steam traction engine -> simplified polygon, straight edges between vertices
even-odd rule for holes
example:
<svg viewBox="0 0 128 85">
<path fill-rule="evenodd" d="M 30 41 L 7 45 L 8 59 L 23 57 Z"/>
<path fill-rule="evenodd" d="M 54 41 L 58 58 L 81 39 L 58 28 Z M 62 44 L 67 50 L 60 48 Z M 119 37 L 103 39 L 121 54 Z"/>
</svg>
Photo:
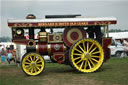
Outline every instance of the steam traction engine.
<svg viewBox="0 0 128 85">
<path fill-rule="evenodd" d="M 45 62 L 43 56 L 45 55 L 49 55 L 52 62 L 56 62 L 60 64 L 64 64 L 69 65 L 79 71 L 84 73 L 93 72 L 97 70 L 102 66 L 103 62 L 107 61 L 110 57 L 110 51 L 108 47 L 111 43 L 113 39 L 109 37 L 108 32 L 108 26 L 112 24 L 116 24 L 117 22 L 116 18 L 112 17 L 104 17 L 100 18 L 96 17 L 81 17 L 81 15 L 48 15 L 43 19 L 38 19 L 33 15 L 31 14 L 26 17 L 26 19 L 20 20 L 8 20 L 8 26 L 11 28 L 12 32 L 12 41 L 15 43 L 20 44 L 24 44 L 26 45 L 26 49 L 27 51 L 22 58 L 21 65 L 23 71 L 28 75 L 37 75 L 44 71 L 45 66 Z M 54 29 L 60 29 L 64 31 L 62 32 L 54 32 L 53 33 Z M 35 36 L 37 32 L 38 37 L 36 39 Z M 46 32 L 46 28 L 47 29 L 51 30 L 48 32 Z M 104 34 L 100 32 L 102 31 L 100 30 L 104 30 Z M 29 37 L 26 38 L 27 33 Z"/>
</svg>

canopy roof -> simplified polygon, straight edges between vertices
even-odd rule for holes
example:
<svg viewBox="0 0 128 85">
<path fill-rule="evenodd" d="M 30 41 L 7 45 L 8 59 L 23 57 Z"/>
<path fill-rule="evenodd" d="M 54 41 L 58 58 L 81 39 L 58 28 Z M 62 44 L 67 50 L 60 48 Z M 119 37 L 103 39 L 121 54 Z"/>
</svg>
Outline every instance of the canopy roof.
<svg viewBox="0 0 128 85">
<path fill-rule="evenodd" d="M 88 17 L 90 18 L 86 17 L 81 17 L 76 18 L 62 18 L 46 19 L 28 19 L 14 20 L 15 19 L 8 20 L 8 26 L 11 27 L 61 27 L 76 26 L 82 26 L 97 25 L 106 25 L 115 24 L 117 23 L 117 19 L 114 17 L 100 17 L 102 18 L 96 17 L 90 17 L 92 18 Z"/>
</svg>

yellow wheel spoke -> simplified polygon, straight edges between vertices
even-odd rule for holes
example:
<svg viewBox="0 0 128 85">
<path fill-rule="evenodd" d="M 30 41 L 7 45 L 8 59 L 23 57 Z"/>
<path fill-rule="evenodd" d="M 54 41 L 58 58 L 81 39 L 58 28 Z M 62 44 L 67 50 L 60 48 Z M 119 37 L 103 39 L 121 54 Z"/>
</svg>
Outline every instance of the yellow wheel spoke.
<svg viewBox="0 0 128 85">
<path fill-rule="evenodd" d="M 75 64 L 79 64 L 82 60 L 80 60 Z"/>
<path fill-rule="evenodd" d="M 85 46 L 85 41 L 83 39 L 82 43 L 83 43 L 84 50 L 86 51 Z"/>
<path fill-rule="evenodd" d="M 37 62 L 39 59 L 38 57 L 35 61 Z"/>
<path fill-rule="evenodd" d="M 93 66 L 94 67 L 95 66 L 94 62 L 90 59 L 89 59 Z"/>
<path fill-rule="evenodd" d="M 90 52 L 88 51 L 89 47 L 89 43 L 87 41 L 87 52 Z"/>
<path fill-rule="evenodd" d="M 92 68 L 90 62 L 88 61 L 89 68 L 91 69 Z"/>
<path fill-rule="evenodd" d="M 84 62 L 84 61 L 82 61 L 82 63 L 80 67 L 81 70 Z"/>
<path fill-rule="evenodd" d="M 31 62 L 28 58 L 27 61 L 29 61 L 31 64 L 32 60 Z"/>
<path fill-rule="evenodd" d="M 90 54 L 95 50 L 96 50 L 97 47 L 95 47 L 90 53 Z"/>
<path fill-rule="evenodd" d="M 31 65 L 28 69 L 29 72 L 32 67 L 31 68 Z"/>
<path fill-rule="evenodd" d="M 35 63 L 42 63 L 42 61 L 38 61 Z"/>
<path fill-rule="evenodd" d="M 96 56 L 92 55 L 91 57 L 100 58 L 100 56 Z"/>
<path fill-rule="evenodd" d="M 96 54 L 101 52 L 99 51 L 95 51 L 97 52 L 93 52 L 92 54 Z"/>
<path fill-rule="evenodd" d="M 34 66 L 34 71 L 37 72 L 36 66 L 35 68 Z"/>
<path fill-rule="evenodd" d="M 75 50 L 79 52 L 79 53 L 83 53 L 83 52 L 75 48 Z"/>
<path fill-rule="evenodd" d="M 82 57 L 76 57 L 78 58 L 74 58 L 73 61 L 74 61 L 81 58 Z"/>
<path fill-rule="evenodd" d="M 40 64 L 36 64 L 36 66 L 43 66 Z"/>
<path fill-rule="evenodd" d="M 26 69 L 32 67 L 30 65 L 26 65 L 25 67 Z"/>
<path fill-rule="evenodd" d="M 25 65 L 26 68 L 27 66 L 27 68 L 31 66 L 29 65 Z"/>
<path fill-rule="evenodd" d="M 97 60 L 93 58 L 91 58 L 92 60 L 98 63 L 98 60 Z"/>
<path fill-rule="evenodd" d="M 32 56 L 30 56 L 30 60 L 33 61 L 32 58 Z"/>
<path fill-rule="evenodd" d="M 86 69 L 87 65 L 87 61 L 86 59 L 84 69 Z"/>
<path fill-rule="evenodd" d="M 39 70 L 41 69 L 37 66 L 35 67 Z"/>
<path fill-rule="evenodd" d="M 82 54 L 75 53 L 72 55 L 80 55 Z"/>
<path fill-rule="evenodd" d="M 81 50 L 85 53 L 85 52 L 81 46 L 79 45 L 78 45 Z"/>
<path fill-rule="evenodd" d="M 32 56 L 34 57 L 33 60 L 35 61 L 36 60 L 36 56 Z"/>
<path fill-rule="evenodd" d="M 33 67 L 31 70 L 31 73 L 33 73 Z"/>
<path fill-rule="evenodd" d="M 26 62 L 23 64 L 29 64 L 30 66 L 31 63 Z"/>
<path fill-rule="evenodd" d="M 89 49 L 88 52 L 91 50 L 94 44 L 94 42 Z"/>
</svg>

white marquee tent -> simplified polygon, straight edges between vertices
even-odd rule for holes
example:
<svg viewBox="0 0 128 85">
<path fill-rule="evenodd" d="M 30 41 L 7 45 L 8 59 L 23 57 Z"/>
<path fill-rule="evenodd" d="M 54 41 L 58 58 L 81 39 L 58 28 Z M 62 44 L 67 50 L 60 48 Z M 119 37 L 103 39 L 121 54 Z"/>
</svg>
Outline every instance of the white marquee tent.
<svg viewBox="0 0 128 85">
<path fill-rule="evenodd" d="M 112 32 L 114 33 L 109 33 L 109 37 L 112 37 L 114 39 L 128 39 L 128 32 Z"/>
</svg>

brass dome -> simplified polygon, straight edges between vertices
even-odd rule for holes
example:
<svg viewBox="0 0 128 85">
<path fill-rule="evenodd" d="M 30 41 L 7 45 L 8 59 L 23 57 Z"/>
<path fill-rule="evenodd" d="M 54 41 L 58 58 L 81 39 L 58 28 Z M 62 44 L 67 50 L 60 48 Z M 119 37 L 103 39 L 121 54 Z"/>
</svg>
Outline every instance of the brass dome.
<svg viewBox="0 0 128 85">
<path fill-rule="evenodd" d="M 36 19 L 36 16 L 32 14 L 28 14 L 26 18 L 27 19 Z"/>
</svg>

